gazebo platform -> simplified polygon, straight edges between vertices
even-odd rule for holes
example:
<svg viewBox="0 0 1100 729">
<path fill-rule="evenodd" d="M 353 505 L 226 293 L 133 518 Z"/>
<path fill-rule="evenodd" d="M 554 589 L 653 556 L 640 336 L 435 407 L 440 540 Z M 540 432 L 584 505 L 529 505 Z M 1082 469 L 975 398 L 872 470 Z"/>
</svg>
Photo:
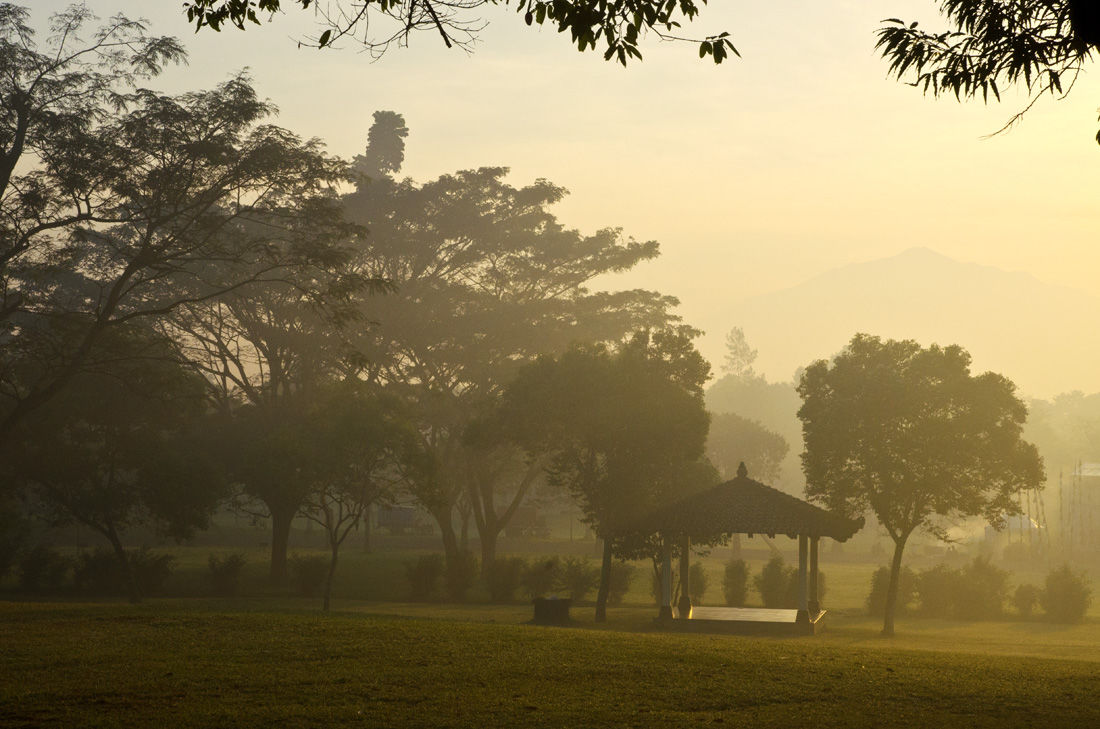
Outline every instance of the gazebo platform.
<svg viewBox="0 0 1100 729">
<path fill-rule="evenodd" d="M 825 610 L 819 611 L 802 622 L 798 621 L 798 609 L 737 608 L 731 607 L 693 607 L 690 618 L 656 619 L 656 623 L 661 629 L 679 632 L 746 635 L 801 636 L 816 634 L 824 629 Z"/>
</svg>

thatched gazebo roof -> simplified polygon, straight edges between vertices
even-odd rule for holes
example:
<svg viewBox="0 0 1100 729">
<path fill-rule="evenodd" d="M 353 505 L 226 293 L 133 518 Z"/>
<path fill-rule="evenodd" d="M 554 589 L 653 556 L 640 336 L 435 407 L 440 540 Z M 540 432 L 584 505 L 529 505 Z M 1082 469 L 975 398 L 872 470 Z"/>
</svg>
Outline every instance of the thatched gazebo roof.
<svg viewBox="0 0 1100 729">
<path fill-rule="evenodd" d="M 646 521 L 653 531 L 669 531 L 687 534 L 762 534 L 773 537 L 777 534 L 790 536 L 828 537 L 840 542 L 846 541 L 864 526 L 864 518 L 853 519 L 831 512 L 749 478 L 742 463 L 736 478 L 692 495 L 664 509 Z"/>
</svg>

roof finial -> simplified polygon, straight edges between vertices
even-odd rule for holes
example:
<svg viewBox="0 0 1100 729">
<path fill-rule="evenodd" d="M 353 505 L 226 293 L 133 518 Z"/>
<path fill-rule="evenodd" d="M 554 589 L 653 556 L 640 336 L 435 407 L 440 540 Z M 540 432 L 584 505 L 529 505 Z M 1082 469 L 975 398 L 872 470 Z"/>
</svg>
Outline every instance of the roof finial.
<svg viewBox="0 0 1100 729">
<path fill-rule="evenodd" d="M 737 478 L 747 478 L 747 469 L 743 460 L 739 465 L 737 471 Z"/>
</svg>

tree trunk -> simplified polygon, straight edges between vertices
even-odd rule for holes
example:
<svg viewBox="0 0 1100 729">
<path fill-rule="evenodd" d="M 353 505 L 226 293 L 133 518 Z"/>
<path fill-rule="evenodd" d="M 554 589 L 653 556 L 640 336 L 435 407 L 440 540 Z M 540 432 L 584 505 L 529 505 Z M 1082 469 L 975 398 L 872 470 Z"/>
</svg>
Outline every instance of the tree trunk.
<svg viewBox="0 0 1100 729">
<path fill-rule="evenodd" d="M 889 637 L 894 636 L 894 621 L 900 577 L 900 572 L 903 552 L 907 539 L 907 535 L 895 539 L 895 548 L 892 561 L 885 608 L 884 623 L 882 635 Z"/>
<path fill-rule="evenodd" d="M 487 578 L 495 560 L 499 532 L 486 529 L 485 533 L 479 535 L 481 558 L 480 572 L 483 578 Z"/>
<path fill-rule="evenodd" d="M 431 512 L 440 527 L 445 556 L 448 568 L 453 568 L 457 566 L 457 561 L 461 548 L 456 534 L 451 516 L 452 509 L 448 506 L 443 509 L 435 510 Z"/>
<path fill-rule="evenodd" d="M 468 548 L 469 540 L 469 530 L 470 512 L 466 511 L 461 513 L 461 527 L 459 545 L 460 550 L 464 551 Z"/>
<path fill-rule="evenodd" d="M 292 524 L 294 511 L 287 512 L 277 509 L 271 509 L 272 531 L 270 577 L 271 583 L 275 586 L 284 586 L 287 582 L 287 555 L 290 529 Z"/>
<path fill-rule="evenodd" d="M 372 526 L 373 504 L 367 504 L 362 521 L 363 527 L 363 551 L 366 553 L 372 553 L 373 549 L 372 540 Z"/>
<path fill-rule="evenodd" d="M 334 540 L 330 540 L 331 558 L 324 589 L 323 604 L 323 611 L 328 612 L 330 608 L 331 595 L 335 572 L 337 565 L 339 544 Z"/>
<path fill-rule="evenodd" d="M 137 604 L 141 602 L 141 595 L 139 590 L 131 561 L 125 550 L 117 533 L 112 526 L 104 532 L 110 542 L 116 557 L 122 567 L 126 585 L 128 599 L 131 604 Z"/>
<path fill-rule="evenodd" d="M 606 622 L 606 611 L 609 594 L 612 556 L 612 540 L 609 538 L 605 538 L 601 568 L 600 583 L 597 597 L 595 617 L 595 622 Z"/>
</svg>

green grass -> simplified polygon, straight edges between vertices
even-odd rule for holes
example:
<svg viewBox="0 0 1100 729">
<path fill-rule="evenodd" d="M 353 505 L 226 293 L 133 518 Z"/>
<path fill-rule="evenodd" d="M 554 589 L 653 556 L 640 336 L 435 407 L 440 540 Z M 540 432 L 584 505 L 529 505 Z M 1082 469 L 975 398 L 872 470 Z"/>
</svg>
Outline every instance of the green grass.
<svg viewBox="0 0 1100 729">
<path fill-rule="evenodd" d="M 311 601 L 242 600 L 165 600 L 144 605 L 0 603 L 0 727 L 226 726 L 487 727 L 609 727 L 730 726 L 734 727 L 1095 726 L 1100 719 L 1094 691 L 1100 676 L 1100 627 L 1094 622 L 1059 630 L 1040 624 L 957 624 L 901 620 L 898 640 L 881 639 L 872 620 L 841 617 L 824 636 L 794 640 L 659 634 L 649 630 L 651 609 L 627 608 L 612 611 L 609 629 L 596 629 L 588 611 L 578 611 L 578 628 L 550 629 L 517 624 L 529 616 L 529 606 L 423 606 L 346 603 L 342 612 L 321 616 Z M 379 614 L 380 610 L 417 614 L 419 618 Z"/>
</svg>

